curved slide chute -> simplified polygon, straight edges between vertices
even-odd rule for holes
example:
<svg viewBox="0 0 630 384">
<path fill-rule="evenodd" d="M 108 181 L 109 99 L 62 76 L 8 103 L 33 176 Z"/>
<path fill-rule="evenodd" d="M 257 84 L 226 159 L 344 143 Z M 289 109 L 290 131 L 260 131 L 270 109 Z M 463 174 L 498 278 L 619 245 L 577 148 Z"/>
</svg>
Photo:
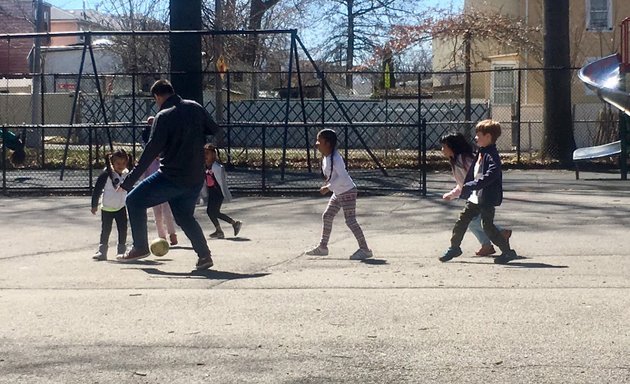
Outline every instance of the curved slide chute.
<svg viewBox="0 0 630 384">
<path fill-rule="evenodd" d="M 604 101 L 612 105 L 621 111 L 630 116 L 630 94 L 622 90 L 625 80 L 620 74 L 621 60 L 620 55 L 614 54 L 588 64 L 581 69 L 578 74 L 579 78 Z M 621 141 L 616 141 L 608 144 L 596 146 L 576 149 L 573 154 L 573 161 L 593 159 L 617 155 L 622 152 Z"/>
<path fill-rule="evenodd" d="M 626 80 L 620 75 L 621 59 L 617 53 L 586 65 L 578 72 L 578 77 L 604 101 L 614 106 L 630 116 L 630 93 L 620 90 L 622 83 Z"/>
</svg>

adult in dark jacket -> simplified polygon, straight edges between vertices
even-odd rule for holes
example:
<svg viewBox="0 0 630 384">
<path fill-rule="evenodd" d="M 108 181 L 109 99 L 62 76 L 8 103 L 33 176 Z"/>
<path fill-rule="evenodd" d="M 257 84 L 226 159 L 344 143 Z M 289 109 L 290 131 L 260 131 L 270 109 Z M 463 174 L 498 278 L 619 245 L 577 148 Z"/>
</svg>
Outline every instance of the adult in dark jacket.
<svg viewBox="0 0 630 384">
<path fill-rule="evenodd" d="M 122 189 L 129 191 L 126 201 L 133 238 L 133 248 L 117 260 L 124 262 L 144 258 L 150 255 L 147 232 L 147 208 L 166 202 L 170 205 L 175 220 L 190 240 L 193 248 L 199 258 L 196 267 L 199 270 L 210 268 L 213 264 L 210 251 L 201 227 L 193 216 L 199 192 L 203 184 L 205 172 L 204 155 L 204 147 L 207 135 L 215 135 L 219 128 L 204 108 L 194 101 L 183 99 L 175 93 L 171 84 L 166 80 L 157 80 L 150 90 L 160 110 L 153 123 L 150 137 L 137 165 L 121 185 Z M 134 184 L 157 156 L 160 156 L 160 169 L 133 188 Z"/>
<path fill-rule="evenodd" d="M 501 205 L 503 197 L 501 162 L 496 146 L 496 141 L 501 133 L 501 128 L 498 122 L 491 120 L 485 120 L 478 123 L 476 127 L 476 139 L 480 148 L 476 163 L 470 167 L 459 197 L 468 200 L 453 229 L 451 240 L 451 245 L 439 260 L 445 262 L 461 255 L 462 251 L 460 247 L 463 237 L 469 224 L 477 215 L 481 216 L 482 228 L 490 240 L 501 249 L 502 254 L 494 260 L 495 263 L 504 264 L 517 258 L 516 252 L 510 248 L 508 241 L 494 224 L 495 207 Z"/>
</svg>

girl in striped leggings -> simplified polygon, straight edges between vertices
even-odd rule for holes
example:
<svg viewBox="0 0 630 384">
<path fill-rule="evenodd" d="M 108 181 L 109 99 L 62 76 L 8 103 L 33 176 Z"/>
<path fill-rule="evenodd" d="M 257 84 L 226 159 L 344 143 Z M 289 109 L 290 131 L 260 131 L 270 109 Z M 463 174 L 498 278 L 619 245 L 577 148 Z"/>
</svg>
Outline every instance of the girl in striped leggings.
<svg viewBox="0 0 630 384">
<path fill-rule="evenodd" d="M 318 246 L 306 252 L 305 255 L 324 256 L 328 255 L 328 246 L 333 220 L 341 208 L 344 212 L 345 221 L 359 243 L 359 249 L 350 256 L 350 260 L 361 260 L 369 258 L 373 255 L 367 244 L 362 230 L 356 219 L 356 210 L 357 188 L 347 171 L 343 160 L 336 149 L 337 141 L 337 135 L 333 129 L 324 129 L 317 134 L 316 147 L 322 155 L 322 172 L 327 184 L 320 188 L 320 193 L 324 195 L 331 191 L 333 192 L 326 209 L 322 216 L 323 222 L 322 236 Z"/>
</svg>

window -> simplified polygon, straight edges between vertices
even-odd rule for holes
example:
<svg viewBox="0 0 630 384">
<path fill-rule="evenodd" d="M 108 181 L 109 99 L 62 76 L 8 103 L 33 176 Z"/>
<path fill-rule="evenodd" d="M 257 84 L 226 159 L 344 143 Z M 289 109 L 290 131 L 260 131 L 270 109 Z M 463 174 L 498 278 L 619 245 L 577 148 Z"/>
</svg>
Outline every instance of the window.
<svg viewBox="0 0 630 384">
<path fill-rule="evenodd" d="M 516 79 L 515 64 L 497 64 L 493 66 L 494 71 L 492 73 L 492 98 L 494 104 L 513 104 L 516 99 Z"/>
<path fill-rule="evenodd" d="M 612 7 L 611 0 L 586 0 L 586 24 L 587 30 L 596 31 L 608 31 L 612 30 Z"/>
</svg>

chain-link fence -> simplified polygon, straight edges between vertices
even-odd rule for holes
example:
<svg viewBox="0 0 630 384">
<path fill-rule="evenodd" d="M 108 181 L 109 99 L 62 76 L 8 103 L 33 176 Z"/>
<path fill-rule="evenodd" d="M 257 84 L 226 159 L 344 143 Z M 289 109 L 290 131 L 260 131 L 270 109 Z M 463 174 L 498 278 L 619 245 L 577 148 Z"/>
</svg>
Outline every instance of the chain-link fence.
<svg viewBox="0 0 630 384">
<path fill-rule="evenodd" d="M 222 36 L 221 73 L 216 68 L 216 36 L 201 31 L 203 52 L 202 88 L 204 105 L 225 130 L 215 140 L 221 148 L 221 159 L 228 166 L 232 187 L 252 191 L 302 191 L 315 189 L 320 183 L 319 156 L 313 147 L 318 129 L 334 128 L 339 134 L 340 149 L 354 178 L 362 188 L 377 191 L 426 192 L 427 166 L 447 166 L 438 149 L 440 136 L 453 131 L 463 132 L 472 139 L 476 122 L 488 118 L 500 121 L 504 131 L 497 144 L 502 153 L 524 163 L 539 157 L 545 135 L 543 120 L 543 87 L 544 69 L 520 69 L 513 65 L 494 66 L 492 70 L 470 72 L 345 72 L 339 63 L 312 61 L 307 52 L 298 51 L 291 34 L 274 36 L 284 42 L 274 57 L 267 57 L 265 70 L 254 70 L 252 65 L 237 55 L 239 47 L 249 44 L 249 37 L 237 34 Z M 23 166 L 15 167 L 6 160 L 11 150 L 3 145 L 3 190 L 91 190 L 95 177 L 103 166 L 103 154 L 111 148 L 127 148 L 137 159 L 142 151 L 140 133 L 148 116 L 158 113 L 148 89 L 156 78 L 170 78 L 168 56 L 168 32 L 157 33 L 105 35 L 77 34 L 85 44 L 61 47 L 41 47 L 42 65 L 38 72 L 32 72 L 33 67 L 18 68 L 16 57 L 27 60 L 22 48 L 34 46 L 35 36 L 0 36 L 0 123 L 5 130 L 21 135 L 26 143 L 27 160 Z M 574 136 L 578 148 L 614 141 L 618 135 L 618 119 L 614 111 L 592 94 L 574 77 L 572 96 Z"/>
</svg>

